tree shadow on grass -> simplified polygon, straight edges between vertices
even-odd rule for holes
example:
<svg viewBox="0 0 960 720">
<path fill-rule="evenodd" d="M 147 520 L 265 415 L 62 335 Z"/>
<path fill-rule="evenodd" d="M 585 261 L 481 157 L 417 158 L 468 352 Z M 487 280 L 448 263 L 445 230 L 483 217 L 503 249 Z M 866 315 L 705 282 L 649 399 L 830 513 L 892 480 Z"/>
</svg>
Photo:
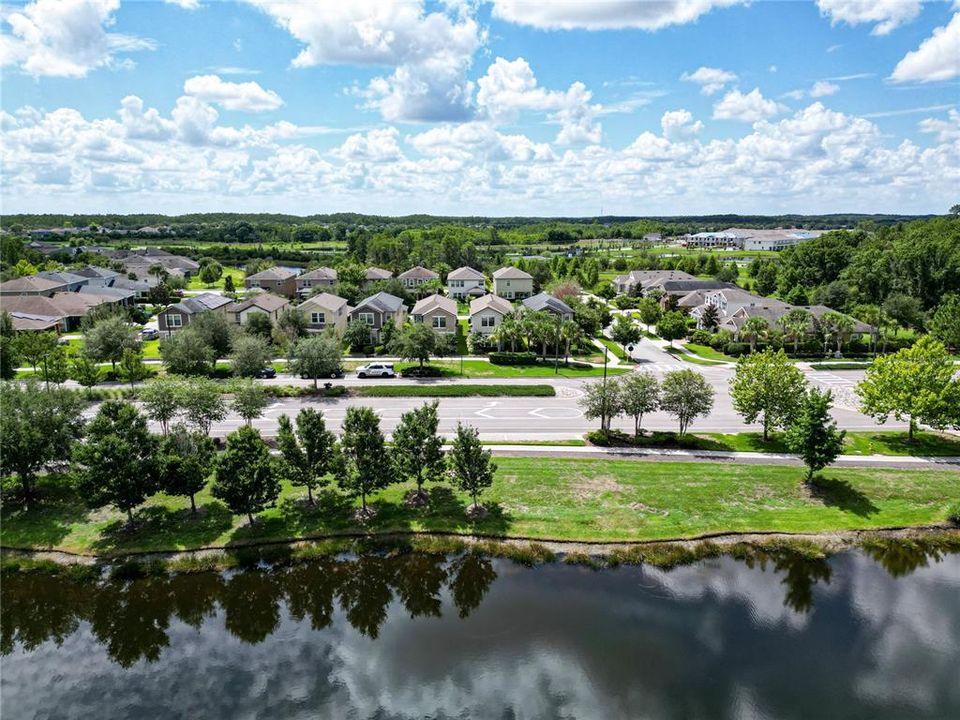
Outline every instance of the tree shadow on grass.
<svg viewBox="0 0 960 720">
<path fill-rule="evenodd" d="M 70 476 L 50 474 L 37 483 L 35 498 L 29 506 L 24 503 L 18 487 L 5 487 L 0 505 L 0 521 L 3 545 L 10 547 L 56 547 L 71 533 L 71 525 L 84 522 L 89 514 L 89 509 L 75 490 Z"/>
<path fill-rule="evenodd" d="M 879 512 L 879 508 L 863 493 L 851 485 L 848 481 L 831 478 L 827 478 L 817 475 L 809 486 L 811 496 L 821 501 L 826 507 L 835 507 L 846 512 L 851 512 L 861 517 L 867 517 Z"/>
<path fill-rule="evenodd" d="M 92 546 L 99 551 L 117 551 L 154 548 L 168 550 L 180 547 L 197 547 L 211 544 L 233 525 L 233 515 L 225 505 L 216 500 L 201 506 L 196 516 L 188 509 L 174 510 L 156 505 L 145 507 L 135 513 L 135 525 L 131 529 L 123 519 L 112 522 L 101 531 L 100 537 Z"/>
<path fill-rule="evenodd" d="M 933 432 L 918 432 L 911 442 L 907 432 L 902 433 L 878 433 L 870 436 L 869 440 L 880 446 L 889 454 L 923 456 L 960 456 L 960 440 L 941 434 Z"/>
</svg>

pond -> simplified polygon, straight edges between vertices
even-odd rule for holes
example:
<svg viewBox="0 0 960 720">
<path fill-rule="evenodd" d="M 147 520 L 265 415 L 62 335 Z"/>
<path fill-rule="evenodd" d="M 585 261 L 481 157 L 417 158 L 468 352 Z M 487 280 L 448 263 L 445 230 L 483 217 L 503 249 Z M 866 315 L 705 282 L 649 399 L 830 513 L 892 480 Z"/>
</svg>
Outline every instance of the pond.
<svg viewBox="0 0 960 720">
<path fill-rule="evenodd" d="M 531 567 L 469 554 L 452 557 L 422 554 L 344 556 L 270 568 L 86 581 L 44 572 L 6 574 L 2 583 L 2 718 L 452 718 L 960 718 L 960 555 L 894 550 L 843 553 L 826 560 L 763 556 L 746 561 L 724 556 L 669 570 L 633 566 L 599 570 L 557 562 Z"/>
</svg>

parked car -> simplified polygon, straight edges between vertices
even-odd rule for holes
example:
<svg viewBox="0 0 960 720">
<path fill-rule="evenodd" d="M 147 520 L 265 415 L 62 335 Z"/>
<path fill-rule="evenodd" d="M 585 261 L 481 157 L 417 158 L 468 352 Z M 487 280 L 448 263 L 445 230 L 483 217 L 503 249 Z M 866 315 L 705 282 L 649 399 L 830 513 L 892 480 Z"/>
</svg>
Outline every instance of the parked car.
<svg viewBox="0 0 960 720">
<path fill-rule="evenodd" d="M 371 363 L 357 368 L 357 374 L 359 378 L 374 377 L 396 377 L 396 372 L 392 363 Z"/>
<path fill-rule="evenodd" d="M 154 340 L 159 338 L 159 330 L 154 328 L 145 328 L 140 332 L 140 336 L 142 340 L 147 341 Z"/>
<path fill-rule="evenodd" d="M 333 379 L 344 378 L 344 371 L 342 367 L 337 368 L 329 373 L 322 376 L 323 377 L 327 377 Z M 305 374 L 301 374 L 301 379 L 312 379 Z"/>
<path fill-rule="evenodd" d="M 275 368 L 269 366 L 261 369 L 256 375 L 257 378 L 266 379 L 271 379 L 276 377 L 277 373 Z"/>
</svg>

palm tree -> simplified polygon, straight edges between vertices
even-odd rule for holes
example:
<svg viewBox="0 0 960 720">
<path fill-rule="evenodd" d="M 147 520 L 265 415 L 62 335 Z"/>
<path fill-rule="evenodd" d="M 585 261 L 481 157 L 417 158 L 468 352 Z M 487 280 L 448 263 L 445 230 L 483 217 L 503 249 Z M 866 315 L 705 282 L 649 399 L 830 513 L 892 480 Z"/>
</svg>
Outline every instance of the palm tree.
<svg viewBox="0 0 960 720">
<path fill-rule="evenodd" d="M 742 332 L 746 334 L 749 339 L 751 353 L 755 352 L 757 340 L 763 335 L 769 327 L 768 321 L 764 317 L 755 316 L 748 318 L 744 324 Z"/>
<path fill-rule="evenodd" d="M 559 332 L 559 337 L 565 344 L 564 362 L 568 362 L 572 345 L 578 344 L 581 340 L 583 336 L 583 332 L 578 324 L 571 320 L 567 320 L 560 325 Z"/>
<path fill-rule="evenodd" d="M 872 304 L 860 304 L 854 310 L 854 316 L 870 326 L 870 351 L 876 354 L 880 331 L 883 320 L 883 311 L 879 306 Z"/>
<path fill-rule="evenodd" d="M 842 354 L 842 346 L 846 339 L 848 339 L 855 326 L 853 319 L 848 316 L 832 311 L 824 313 L 821 320 L 836 343 L 836 353 L 838 357 Z"/>
<path fill-rule="evenodd" d="M 795 308 L 779 319 L 779 322 L 784 331 L 793 340 L 793 349 L 794 355 L 798 355 L 799 344 L 800 338 L 810 329 L 810 313 L 806 310 L 802 308 Z"/>
</svg>

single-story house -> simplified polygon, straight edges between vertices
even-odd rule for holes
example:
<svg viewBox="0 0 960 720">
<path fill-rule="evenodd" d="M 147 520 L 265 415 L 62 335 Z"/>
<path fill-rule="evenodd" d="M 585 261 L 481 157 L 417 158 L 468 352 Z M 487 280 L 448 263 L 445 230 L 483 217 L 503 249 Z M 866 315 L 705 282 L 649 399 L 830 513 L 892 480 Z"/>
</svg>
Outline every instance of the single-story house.
<svg viewBox="0 0 960 720">
<path fill-rule="evenodd" d="M 296 280 L 299 273 L 291 268 L 277 267 L 271 267 L 248 276 L 243 280 L 246 288 L 257 288 L 290 298 L 296 297 L 297 292 L 297 285 Z"/>
<path fill-rule="evenodd" d="M 297 277 L 296 281 L 297 291 L 300 296 L 308 296 L 316 289 L 329 289 L 335 287 L 338 281 L 338 274 L 335 269 L 327 267 L 320 267 L 302 274 Z"/>
<path fill-rule="evenodd" d="M 312 296 L 296 306 L 297 311 L 303 315 L 307 323 L 307 330 L 314 333 L 323 331 L 332 328 L 341 333 L 345 330 L 351 309 L 346 299 L 326 292 L 322 292 Z"/>
<path fill-rule="evenodd" d="M 233 303 L 229 297 L 214 293 L 203 293 L 198 295 L 185 298 L 177 303 L 170 305 L 157 315 L 159 331 L 170 334 L 187 326 L 193 317 L 201 313 L 213 311 L 225 312 L 225 308 Z"/>
<path fill-rule="evenodd" d="M 541 293 L 523 300 L 523 306 L 531 311 L 540 312 L 548 312 L 558 316 L 564 321 L 573 319 L 574 313 L 571 307 L 561 300 L 546 292 Z"/>
<path fill-rule="evenodd" d="M 455 333 L 457 329 L 457 304 L 455 300 L 438 294 L 434 294 L 419 300 L 414 306 L 411 312 L 413 322 L 426 324 L 437 332 L 443 334 Z"/>
<path fill-rule="evenodd" d="M 515 267 L 504 267 L 495 271 L 492 276 L 493 280 L 493 293 L 503 298 L 510 300 L 527 298 L 533 295 L 534 287 L 534 280 L 532 275 Z"/>
<path fill-rule="evenodd" d="M 241 302 L 236 302 L 226 306 L 224 310 L 239 325 L 244 325 L 252 314 L 258 313 L 267 315 L 272 323 L 276 321 L 281 310 L 290 304 L 288 299 L 271 293 L 261 292 Z"/>
<path fill-rule="evenodd" d="M 686 272 L 673 270 L 635 270 L 623 275 L 619 275 L 613 280 L 613 284 L 618 294 L 633 294 L 636 287 L 640 287 L 641 292 L 646 292 L 647 287 L 651 287 L 655 285 L 660 285 L 664 282 L 678 280 L 696 280 L 696 277 Z"/>
<path fill-rule="evenodd" d="M 20 312 L 11 312 L 10 314 L 15 332 L 41 332 L 52 331 L 59 334 L 65 331 L 64 318 L 57 316 L 48 316 L 36 315 Z"/>
<path fill-rule="evenodd" d="M 503 319 L 514 310 L 511 302 L 494 294 L 487 294 L 482 297 L 472 300 L 470 304 L 470 332 L 486 335 L 492 334 L 498 326 L 502 323 Z"/>
<path fill-rule="evenodd" d="M 356 320 L 367 324 L 370 328 L 372 339 L 379 340 L 381 328 L 391 321 L 399 328 L 405 323 L 407 316 L 407 310 L 401 298 L 384 292 L 379 292 L 360 301 L 355 308 L 350 311 L 349 316 L 350 321 Z"/>
<path fill-rule="evenodd" d="M 16 278 L 0 283 L 0 296 L 6 297 L 11 296 L 38 296 L 51 297 L 54 293 L 67 291 L 67 282 L 35 275 Z"/>
<path fill-rule="evenodd" d="M 89 279 L 87 286 L 92 287 L 101 286 L 99 287 L 109 286 L 113 281 L 121 276 L 121 274 L 111 269 L 95 266 L 88 266 L 71 272 Z"/>
<path fill-rule="evenodd" d="M 90 280 L 89 278 L 67 271 L 44 271 L 37 273 L 36 277 L 57 281 L 65 284 L 65 291 L 72 292 L 79 290 L 80 288 L 89 284 Z"/>
<path fill-rule="evenodd" d="M 461 299 L 471 296 L 480 296 L 486 294 L 485 283 L 485 275 L 480 271 L 470 267 L 464 266 L 451 271 L 447 276 L 447 293 L 450 297 Z"/>
</svg>

